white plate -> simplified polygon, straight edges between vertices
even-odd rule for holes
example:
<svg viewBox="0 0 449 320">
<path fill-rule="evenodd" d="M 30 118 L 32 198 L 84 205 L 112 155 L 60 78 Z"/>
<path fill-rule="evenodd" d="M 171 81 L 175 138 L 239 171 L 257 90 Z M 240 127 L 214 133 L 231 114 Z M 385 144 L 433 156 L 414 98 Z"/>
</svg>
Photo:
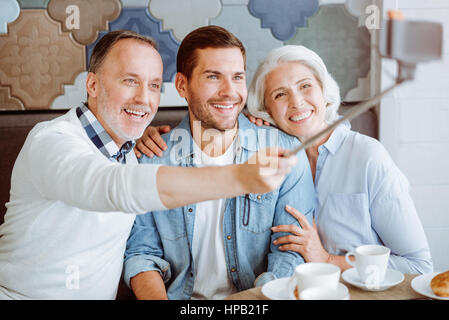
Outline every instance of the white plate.
<svg viewBox="0 0 449 320">
<path fill-rule="evenodd" d="M 411 285 L 414 290 L 415 291 L 420 294 L 426 296 L 430 298 L 444 300 L 449 300 L 449 297 L 441 297 L 434 294 L 430 286 L 430 283 L 433 277 L 440 273 L 441 272 L 436 272 L 434 273 L 424 274 L 416 277 L 412 280 Z"/>
<path fill-rule="evenodd" d="M 400 272 L 396 270 L 391 269 L 387 269 L 384 281 L 380 284 L 376 286 L 371 285 L 367 285 L 362 282 L 355 268 L 351 268 L 343 272 L 342 275 L 343 280 L 354 286 L 366 291 L 383 291 L 392 287 L 400 283 L 404 280 L 404 275 Z"/>
<path fill-rule="evenodd" d="M 294 280 L 289 277 L 285 277 L 287 278 L 282 278 L 270 281 L 263 285 L 261 290 L 263 295 L 272 300 L 291 300 L 289 293 L 289 283 Z M 338 285 L 338 289 L 348 291 L 347 287 L 344 284 L 340 283 Z M 349 300 L 349 294 L 348 297 Z"/>
</svg>

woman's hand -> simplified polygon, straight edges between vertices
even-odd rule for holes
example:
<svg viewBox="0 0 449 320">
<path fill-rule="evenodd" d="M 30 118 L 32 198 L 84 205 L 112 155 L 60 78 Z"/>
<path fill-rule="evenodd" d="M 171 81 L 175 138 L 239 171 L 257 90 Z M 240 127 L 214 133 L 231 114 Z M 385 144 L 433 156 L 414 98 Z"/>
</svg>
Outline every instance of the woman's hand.
<svg viewBox="0 0 449 320">
<path fill-rule="evenodd" d="M 265 126 L 270 126 L 270 123 L 266 121 L 262 120 L 264 119 L 257 118 L 248 113 L 244 112 L 243 113 L 252 123 L 257 125 L 258 126 L 267 125 Z"/>
<path fill-rule="evenodd" d="M 290 250 L 299 253 L 303 257 L 306 262 L 330 262 L 331 255 L 323 248 L 314 219 L 311 226 L 306 217 L 299 211 L 287 205 L 285 209 L 294 217 L 296 218 L 301 226 L 293 225 L 283 225 L 272 227 L 272 232 L 286 232 L 291 233 L 291 235 L 279 237 L 272 243 L 279 246 L 279 250 L 284 251 Z"/>
<path fill-rule="evenodd" d="M 139 158 L 144 154 L 151 158 L 155 155 L 159 157 L 163 156 L 163 151 L 167 150 L 167 146 L 161 136 L 163 134 L 169 132 L 171 128 L 168 125 L 158 126 L 159 127 L 148 126 L 145 130 L 141 138 L 136 141 L 136 145 L 134 149 L 135 154 Z"/>
</svg>

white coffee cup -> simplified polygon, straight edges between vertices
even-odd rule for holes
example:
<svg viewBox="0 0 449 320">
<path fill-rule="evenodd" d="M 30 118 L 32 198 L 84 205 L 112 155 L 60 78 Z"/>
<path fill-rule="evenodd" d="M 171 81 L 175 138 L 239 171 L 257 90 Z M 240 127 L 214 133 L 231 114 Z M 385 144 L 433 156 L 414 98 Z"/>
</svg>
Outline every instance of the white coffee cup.
<svg viewBox="0 0 449 320">
<path fill-rule="evenodd" d="M 349 291 L 346 286 L 339 286 L 337 289 L 333 289 L 325 287 L 315 287 L 306 289 L 302 291 L 299 295 L 300 300 L 349 300 L 350 296 Z"/>
<path fill-rule="evenodd" d="M 331 289 L 337 289 L 340 277 L 341 271 L 339 267 L 333 264 L 326 263 L 311 262 L 307 263 L 301 264 L 295 268 L 295 272 L 292 278 L 291 284 L 289 289 L 290 297 L 295 300 L 297 299 L 294 292 L 297 287 L 299 294 L 306 289 L 316 287 L 323 287 Z"/>
<path fill-rule="evenodd" d="M 366 286 L 375 287 L 384 281 L 390 253 L 390 249 L 380 245 L 365 245 L 357 247 L 354 251 L 346 252 L 345 258 L 348 264 L 356 268 L 357 271 L 361 280 Z M 352 255 L 355 259 L 354 262 L 349 259 Z"/>
</svg>

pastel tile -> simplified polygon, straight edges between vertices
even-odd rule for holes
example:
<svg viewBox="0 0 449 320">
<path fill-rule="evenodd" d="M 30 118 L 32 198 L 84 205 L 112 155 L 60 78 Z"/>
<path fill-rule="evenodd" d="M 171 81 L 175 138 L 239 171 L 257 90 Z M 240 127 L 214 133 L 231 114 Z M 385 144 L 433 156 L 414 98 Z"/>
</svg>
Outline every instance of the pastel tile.
<svg viewBox="0 0 449 320">
<path fill-rule="evenodd" d="M 317 12 L 319 5 L 318 0 L 302 0 L 304 1 L 290 0 L 277 1 L 269 0 L 249 0 L 248 7 L 250 13 L 261 20 L 262 27 L 266 28 L 270 28 L 274 36 L 278 39 L 284 41 L 289 39 L 295 35 L 297 27 L 302 27 L 306 26 L 307 17 L 310 17 Z"/>
<path fill-rule="evenodd" d="M 368 16 L 371 11 L 372 10 L 368 10 L 368 14 L 367 11 L 368 7 L 373 6 L 373 5 L 377 7 L 379 12 L 379 17 L 381 16 L 381 12 L 379 7 L 378 9 L 376 2 L 379 2 L 376 0 L 347 0 L 345 4 L 346 8 L 353 16 L 357 17 L 359 22 L 359 26 L 360 26 L 364 25 Z"/>
<path fill-rule="evenodd" d="M 246 6 L 248 4 L 249 0 L 222 0 L 223 5 L 244 5 Z"/>
<path fill-rule="evenodd" d="M 171 32 L 165 31 L 161 31 L 160 21 L 151 16 L 147 8 L 123 8 L 121 14 L 117 20 L 109 23 L 109 30 L 114 31 L 112 30 L 128 29 L 144 35 L 152 37 L 158 44 L 158 50 L 162 58 L 164 66 L 164 71 L 163 76 L 164 82 L 171 82 L 173 79 L 176 72 L 176 55 L 179 47 L 179 43 L 173 36 Z M 87 65 L 94 47 L 101 37 L 106 33 L 102 31 L 96 41 L 86 47 L 87 53 Z"/>
<path fill-rule="evenodd" d="M 162 26 L 163 30 L 171 30 L 178 41 L 181 41 L 188 33 L 197 28 L 203 26 L 208 25 L 210 18 L 216 17 L 219 13 L 222 6 L 220 0 L 171 0 L 168 6 L 166 0 L 152 0 L 149 5 L 149 9 L 152 15 L 162 21 Z"/>
<path fill-rule="evenodd" d="M 74 83 L 69 85 L 64 85 L 64 94 L 59 96 L 53 100 L 50 109 L 67 109 L 73 107 L 80 106 L 83 102 L 87 101 L 86 81 L 87 77 L 87 71 L 86 71 L 79 74 L 76 78 Z"/>
<path fill-rule="evenodd" d="M 343 4 L 347 1 L 345 0 L 319 0 L 319 5 L 322 6 L 320 5 L 333 4 Z"/>
<path fill-rule="evenodd" d="M 176 106 L 187 106 L 187 103 L 185 99 L 180 97 L 179 94 L 176 89 L 174 83 L 170 82 L 165 82 L 162 89 L 161 94 L 160 103 L 159 107 Z"/>
<path fill-rule="evenodd" d="M 67 31 L 72 33 L 73 38 L 81 44 L 86 45 L 94 42 L 98 35 L 98 32 L 108 30 L 108 22 L 117 18 L 120 14 L 121 8 L 121 4 L 119 0 L 98 0 L 94 1 L 76 0 L 51 0 L 48 6 L 48 13 L 53 19 L 60 22 L 63 31 Z M 68 7 L 72 5 L 72 9 Z"/>
<path fill-rule="evenodd" d="M 23 110 L 24 108 L 23 104 L 20 100 L 16 98 L 11 96 L 9 87 L 4 86 L 0 86 L 0 110 Z"/>
<path fill-rule="evenodd" d="M 123 8 L 132 8 L 147 7 L 149 3 L 150 0 L 120 0 Z"/>
<path fill-rule="evenodd" d="M 12 22 L 16 20 L 18 17 L 20 13 L 20 8 L 18 2 L 15 0 L 2 0 L 1 4 L 0 17 L 0 33 L 7 33 L 8 31 L 7 24 Z"/>
<path fill-rule="evenodd" d="M 84 47 L 75 42 L 71 37 L 69 33 L 61 32 L 59 23 L 49 17 L 46 10 L 32 9 L 22 11 L 18 19 L 8 26 L 9 31 L 8 35 L 0 34 L 0 85 L 9 86 L 11 90 L 11 95 L 21 100 L 26 109 L 47 109 L 53 99 L 63 93 L 63 85 L 73 82 L 78 74 L 85 70 L 85 54 Z"/>
<path fill-rule="evenodd" d="M 365 100 L 369 98 L 370 96 L 370 77 L 369 72 L 367 76 L 368 77 L 360 78 L 357 81 L 357 87 L 350 89 L 344 98 L 344 101 L 349 102 L 355 102 Z"/>
<path fill-rule="evenodd" d="M 285 43 L 292 44 L 303 45 L 315 51 L 324 61 L 329 71 L 340 86 L 340 94 L 343 99 L 351 89 L 357 87 L 359 78 L 366 77 L 370 69 L 371 47 L 370 32 L 363 26 L 359 27 L 357 18 L 348 13 L 343 3 L 342 4 L 326 5 L 321 6 L 316 15 L 308 19 L 308 27 L 304 28 L 298 28 L 294 37 Z"/>
<path fill-rule="evenodd" d="M 247 84 L 249 85 L 253 75 L 256 70 L 259 63 L 266 55 L 270 50 L 283 45 L 283 43 L 277 39 L 274 38 L 269 29 L 263 29 L 260 24 L 260 20 L 251 15 L 247 9 L 237 6 L 224 6 L 220 15 L 216 18 L 211 20 L 211 24 L 222 26 L 231 32 L 241 40 L 246 49 L 247 77 Z"/>
<path fill-rule="evenodd" d="M 21 8 L 24 9 L 46 9 L 50 0 L 18 0 L 19 3 Z"/>
</svg>

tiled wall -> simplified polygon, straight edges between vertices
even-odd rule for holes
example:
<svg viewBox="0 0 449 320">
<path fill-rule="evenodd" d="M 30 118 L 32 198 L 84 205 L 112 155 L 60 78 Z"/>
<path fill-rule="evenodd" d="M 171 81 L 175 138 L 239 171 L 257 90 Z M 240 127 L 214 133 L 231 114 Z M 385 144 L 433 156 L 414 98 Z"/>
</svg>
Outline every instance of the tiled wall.
<svg viewBox="0 0 449 320">
<path fill-rule="evenodd" d="M 318 52 L 341 87 L 343 101 L 363 100 L 371 94 L 372 61 L 370 32 L 363 23 L 366 18 L 365 8 L 372 0 L 285 0 L 279 1 L 265 0 L 43 0 L 0 0 L 0 110 L 55 109 L 64 109 L 77 105 L 86 99 L 85 82 L 88 60 L 97 41 L 109 30 L 130 29 L 152 37 L 158 42 L 164 65 L 164 85 L 160 106 L 174 106 L 185 105 L 185 101 L 178 96 L 173 84 L 176 67 L 176 54 L 180 43 L 186 34 L 197 27 L 213 24 L 225 27 L 241 39 L 247 50 L 248 84 L 259 62 L 270 49 L 287 44 L 303 44 Z"/>
<path fill-rule="evenodd" d="M 449 264 L 449 148 L 449 1 L 445 0 L 422 1 L 418 0 L 384 0 L 384 11 L 399 8 L 404 14 L 404 18 L 440 22 L 443 26 L 443 59 L 439 61 L 418 65 L 415 80 L 400 87 L 392 94 L 382 100 L 380 111 L 380 140 L 386 147 L 397 164 L 408 178 L 411 184 L 412 195 L 429 241 L 436 271 L 449 270 Z M 396 64 L 386 61 L 382 65 L 382 87 L 388 87 L 391 82 L 391 74 L 396 74 Z"/>
</svg>

